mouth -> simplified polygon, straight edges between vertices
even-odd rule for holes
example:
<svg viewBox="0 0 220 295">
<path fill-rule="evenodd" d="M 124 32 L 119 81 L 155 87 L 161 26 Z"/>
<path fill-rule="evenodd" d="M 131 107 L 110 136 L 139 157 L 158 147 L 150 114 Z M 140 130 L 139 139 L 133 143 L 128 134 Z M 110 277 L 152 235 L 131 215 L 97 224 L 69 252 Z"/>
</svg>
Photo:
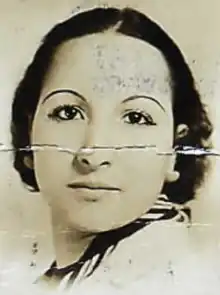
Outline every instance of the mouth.
<svg viewBox="0 0 220 295">
<path fill-rule="evenodd" d="M 80 189 L 95 190 L 114 191 L 119 192 L 117 191 L 122 191 L 118 188 L 113 186 L 109 186 L 104 184 L 98 183 L 89 183 L 77 182 L 75 183 L 71 183 L 67 185 L 68 188 L 75 189 Z"/>
</svg>

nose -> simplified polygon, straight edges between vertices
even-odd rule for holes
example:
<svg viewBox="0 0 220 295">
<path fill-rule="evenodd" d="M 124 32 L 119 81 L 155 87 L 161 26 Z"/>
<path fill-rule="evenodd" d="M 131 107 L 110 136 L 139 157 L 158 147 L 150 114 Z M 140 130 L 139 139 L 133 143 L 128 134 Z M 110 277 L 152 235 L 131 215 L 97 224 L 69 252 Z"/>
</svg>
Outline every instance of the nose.
<svg viewBox="0 0 220 295">
<path fill-rule="evenodd" d="M 103 148 L 97 147 L 92 147 L 90 148 L 82 148 L 75 156 L 73 160 L 73 165 L 74 167 L 79 173 L 83 174 L 87 174 L 93 172 L 102 168 L 111 166 L 111 162 L 109 158 L 107 159 L 107 152 L 103 146 Z"/>
<path fill-rule="evenodd" d="M 113 152 L 114 152 L 112 148 L 110 148 L 113 144 L 113 138 L 111 133 L 107 132 L 108 126 L 106 126 L 106 120 L 105 116 L 102 115 L 94 117 L 92 123 L 88 125 L 88 127 L 85 133 L 83 141 L 80 143 L 82 144 L 75 156 L 73 160 L 74 168 L 78 170 L 79 173 L 86 174 L 100 169 L 109 167 L 112 165 L 113 157 Z"/>
</svg>

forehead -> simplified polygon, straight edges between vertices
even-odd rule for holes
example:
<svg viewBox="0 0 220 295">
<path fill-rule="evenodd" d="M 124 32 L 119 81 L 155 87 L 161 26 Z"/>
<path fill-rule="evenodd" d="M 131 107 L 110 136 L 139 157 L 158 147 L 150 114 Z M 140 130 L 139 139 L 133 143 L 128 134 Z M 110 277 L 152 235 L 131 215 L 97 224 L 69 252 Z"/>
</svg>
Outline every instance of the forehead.
<svg viewBox="0 0 220 295">
<path fill-rule="evenodd" d="M 48 91 L 55 87 L 70 87 L 75 88 L 79 91 L 83 90 L 83 94 L 88 91 L 98 91 L 103 94 L 106 91 L 119 91 L 126 92 L 130 91 L 149 92 L 157 92 L 165 94 L 170 91 L 170 76 L 169 69 L 161 53 L 155 48 L 146 42 L 135 38 L 123 35 L 118 32 L 111 32 L 99 33 L 90 35 L 68 41 L 59 46 L 54 56 L 52 64 L 46 78 L 44 91 Z"/>
</svg>

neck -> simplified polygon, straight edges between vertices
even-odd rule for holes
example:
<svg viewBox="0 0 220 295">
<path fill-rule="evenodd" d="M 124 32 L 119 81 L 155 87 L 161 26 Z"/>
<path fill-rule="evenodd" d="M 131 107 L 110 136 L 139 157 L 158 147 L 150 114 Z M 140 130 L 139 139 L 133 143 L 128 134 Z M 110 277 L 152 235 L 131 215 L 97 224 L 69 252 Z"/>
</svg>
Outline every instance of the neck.
<svg viewBox="0 0 220 295">
<path fill-rule="evenodd" d="M 66 221 L 61 221 L 60 214 L 52 209 L 52 215 L 51 213 L 52 221 L 53 235 L 53 239 L 55 251 L 57 267 L 60 268 L 70 265 L 77 261 L 83 254 L 91 243 L 95 236 L 96 235 L 85 232 L 81 232 L 73 227 Z"/>
</svg>

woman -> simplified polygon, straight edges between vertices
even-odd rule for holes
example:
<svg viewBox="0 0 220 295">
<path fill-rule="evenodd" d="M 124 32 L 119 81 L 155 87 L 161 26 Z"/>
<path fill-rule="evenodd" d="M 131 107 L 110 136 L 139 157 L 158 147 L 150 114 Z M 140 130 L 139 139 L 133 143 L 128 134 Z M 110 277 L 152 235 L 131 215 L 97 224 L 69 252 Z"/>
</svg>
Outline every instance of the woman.
<svg viewBox="0 0 220 295">
<path fill-rule="evenodd" d="M 203 156 L 186 156 L 177 152 L 183 147 L 208 148 L 212 128 L 195 86 L 192 75 L 179 49 L 168 35 L 156 24 L 140 12 L 127 8 L 121 10 L 114 8 L 96 8 L 76 15 L 54 27 L 44 38 L 15 93 L 12 110 L 12 142 L 14 149 L 14 166 L 24 183 L 42 194 L 50 206 L 56 257 L 50 268 L 36 282 L 43 281 L 54 286 L 62 284 L 68 288 L 79 279 L 88 279 L 95 275 L 102 263 L 112 257 L 120 245 L 147 228 L 151 228 L 153 223 L 166 220 L 190 222 L 190 211 L 184 204 L 195 197 L 196 189 L 202 182 L 207 165 L 207 159 Z"/>
</svg>

